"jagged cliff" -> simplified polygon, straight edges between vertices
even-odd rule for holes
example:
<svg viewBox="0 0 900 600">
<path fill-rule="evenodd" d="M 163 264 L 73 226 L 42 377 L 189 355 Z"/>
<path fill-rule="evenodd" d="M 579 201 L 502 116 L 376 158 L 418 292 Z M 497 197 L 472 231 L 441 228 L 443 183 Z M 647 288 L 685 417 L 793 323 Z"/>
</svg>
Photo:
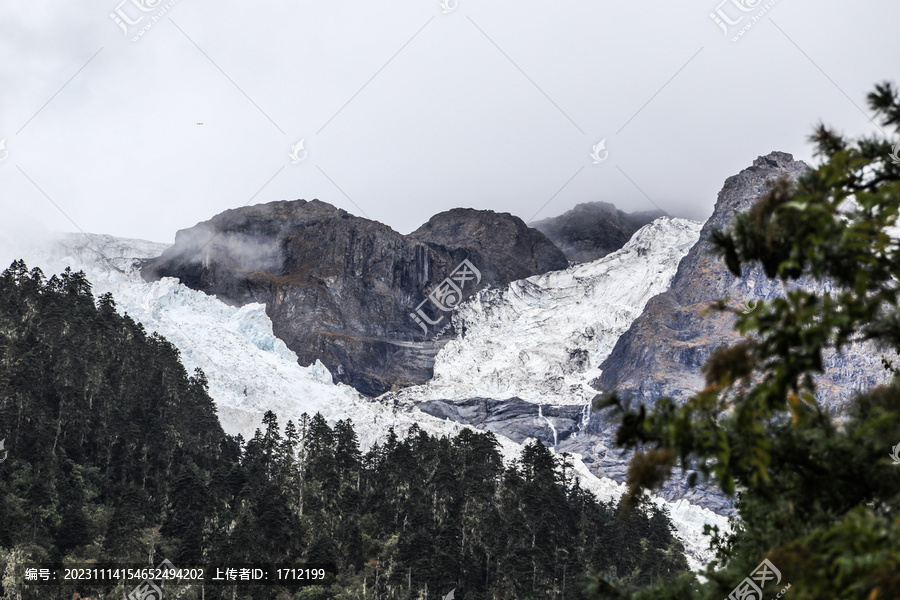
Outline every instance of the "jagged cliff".
<svg viewBox="0 0 900 600">
<path fill-rule="evenodd" d="M 370 396 L 430 379 L 434 355 L 453 334 L 447 310 L 473 291 L 566 266 L 565 256 L 542 234 L 507 213 L 458 209 L 437 215 L 411 236 L 403 236 L 386 225 L 350 214 L 324 202 L 299 200 L 270 203 L 226 211 L 203 223 L 177 233 L 174 245 L 142 268 L 142 276 L 149 282 L 167 276 L 176 278 L 189 287 L 214 295 L 231 304 L 263 303 L 278 335 L 306 366 L 319 358 L 338 380 Z M 465 261 L 475 269 L 446 285 L 445 281 Z M 441 308 L 427 298 L 433 292 L 440 292 Z"/>
</svg>

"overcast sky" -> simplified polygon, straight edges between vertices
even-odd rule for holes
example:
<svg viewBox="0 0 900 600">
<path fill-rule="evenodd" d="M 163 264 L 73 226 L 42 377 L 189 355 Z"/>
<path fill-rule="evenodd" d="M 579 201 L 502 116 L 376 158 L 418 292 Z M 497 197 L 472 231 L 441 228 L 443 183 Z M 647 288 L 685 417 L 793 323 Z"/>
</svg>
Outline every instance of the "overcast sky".
<svg viewBox="0 0 900 600">
<path fill-rule="evenodd" d="M 0 149 L 0 220 L 5 228 L 97 232 L 171 243 L 176 232 L 230 208 L 282 199 L 317 198 L 408 233 L 438 212 L 460 206 L 511 212 L 528 221 L 560 214 L 581 202 L 602 200 L 629 211 L 659 208 L 678 216 L 706 219 L 724 180 L 775 149 L 812 162 L 808 136 L 819 119 L 852 135 L 879 131 L 867 116 L 866 95 L 877 81 L 900 81 L 900 1 L 882 0 L 850 3 L 833 0 L 702 0 L 615 2 L 607 0 L 517 1 L 435 0 L 82 0 L 0 0 Z"/>
</svg>

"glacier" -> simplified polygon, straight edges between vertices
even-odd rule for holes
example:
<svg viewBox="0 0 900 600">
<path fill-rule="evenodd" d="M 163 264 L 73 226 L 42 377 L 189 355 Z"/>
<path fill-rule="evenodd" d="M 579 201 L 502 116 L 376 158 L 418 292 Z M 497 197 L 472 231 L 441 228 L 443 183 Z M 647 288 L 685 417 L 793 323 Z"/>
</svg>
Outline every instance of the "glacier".
<svg viewBox="0 0 900 600">
<path fill-rule="evenodd" d="M 501 289 L 488 288 L 468 299 L 453 315 L 453 326 L 461 335 L 450 342 L 436 355 L 433 379 L 425 384 L 404 389 L 387 395 L 412 401 L 436 399 L 462 399 L 474 397 L 507 398 L 515 397 L 538 404 L 589 404 L 597 392 L 588 383 L 599 375 L 598 367 L 611 352 L 617 340 L 640 314 L 650 298 L 668 289 L 681 259 L 699 239 L 701 223 L 683 219 L 659 218 L 637 231 L 620 250 L 592 262 L 573 265 L 567 269 L 516 281 Z"/>
<path fill-rule="evenodd" d="M 374 400 L 343 384 L 335 384 L 328 369 L 319 361 L 307 366 L 299 365 L 296 354 L 273 334 L 272 323 L 261 303 L 234 307 L 204 293 L 190 289 L 170 277 L 147 284 L 137 271 L 142 260 L 157 256 L 169 245 L 93 234 L 59 234 L 49 241 L 0 250 L 0 257 L 24 258 L 30 267 L 38 266 L 48 275 L 69 267 L 86 272 L 96 295 L 111 292 L 119 311 L 128 314 L 150 332 L 158 332 L 174 344 L 188 372 L 200 367 L 206 375 L 223 429 L 233 435 L 253 436 L 267 410 L 275 411 L 281 424 L 318 411 L 330 422 L 351 418 L 363 449 L 384 438 L 391 426 L 402 436 L 413 424 L 433 435 L 453 435 L 468 425 L 433 416 L 418 409 L 416 403 L 432 398 L 461 399 L 476 396 L 502 398 L 515 396 L 538 405 L 536 412 L 556 434 L 554 424 L 541 413 L 541 404 L 582 404 L 586 421 L 593 392 L 587 385 L 619 337 L 639 314 L 649 298 L 667 289 L 680 260 L 699 237 L 700 223 L 679 219 L 660 218 L 638 231 L 624 248 L 601 259 L 512 283 L 502 289 L 483 289 L 453 314 L 454 326 L 462 335 L 445 346 L 436 358 L 434 379 L 428 383 L 384 395 Z M 683 500 L 673 502 L 651 495 L 652 501 L 669 511 L 693 570 L 699 570 L 713 558 L 703 531 L 706 524 L 717 526 L 722 533 L 730 530 L 727 518 Z M 568 456 L 583 485 L 605 501 L 617 500 L 625 491 L 624 484 L 592 474 L 578 453 Z M 505 461 L 516 460 L 523 446 L 504 435 L 496 435 Z"/>
</svg>

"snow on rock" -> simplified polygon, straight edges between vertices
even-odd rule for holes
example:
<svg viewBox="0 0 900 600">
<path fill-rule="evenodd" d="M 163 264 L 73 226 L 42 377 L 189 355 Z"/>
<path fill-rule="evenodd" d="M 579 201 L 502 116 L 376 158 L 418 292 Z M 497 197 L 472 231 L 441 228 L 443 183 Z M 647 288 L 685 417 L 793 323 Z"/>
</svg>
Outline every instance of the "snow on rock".
<svg viewBox="0 0 900 600">
<path fill-rule="evenodd" d="M 473 296 L 453 314 L 454 326 L 461 335 L 447 344 L 436 357 L 433 379 L 428 383 L 397 392 L 395 396 L 413 401 L 483 397 L 502 399 L 516 397 L 535 403 L 586 405 L 597 393 L 587 383 L 599 375 L 597 368 L 610 353 L 617 340 L 640 314 L 649 298 L 668 289 L 681 259 L 698 240 L 701 223 L 682 219 L 660 218 L 641 228 L 623 248 L 593 262 L 575 265 L 567 269 L 516 281 L 501 289 L 488 289 Z"/>
<path fill-rule="evenodd" d="M 364 449 L 384 437 L 392 425 L 401 436 L 414 424 L 433 435 L 453 435 L 465 426 L 432 417 L 410 406 L 393 406 L 367 398 L 348 385 L 334 384 L 330 371 L 319 361 L 305 367 L 298 363 L 296 354 L 274 335 L 272 324 L 262 304 L 249 304 L 238 308 L 183 285 L 172 277 L 149 283 L 143 281 L 136 267 L 142 259 L 159 255 L 168 245 L 96 234 L 60 234 L 51 240 L 25 248 L 0 248 L 4 255 L 25 259 L 29 267 L 40 267 L 47 276 L 65 269 L 83 270 L 92 284 L 95 297 L 110 291 L 119 310 L 142 324 L 148 333 L 158 332 L 176 347 L 187 370 L 202 369 L 208 379 L 210 395 L 215 402 L 225 432 L 251 437 L 261 424 L 264 411 L 274 410 L 283 426 L 289 419 L 297 420 L 304 412 L 310 415 L 320 412 L 331 424 L 340 419 L 351 419 Z M 510 440 L 503 451 L 513 458 L 519 446 Z"/>
<path fill-rule="evenodd" d="M 660 218 L 640 229 L 623 248 L 593 262 L 575 265 L 563 270 L 516 281 L 503 288 L 484 290 L 468 300 L 453 314 L 454 326 L 461 335 L 447 344 L 436 357 L 433 379 L 428 383 L 381 396 L 401 403 L 478 398 L 508 399 L 514 397 L 538 404 L 538 418 L 544 421 L 556 439 L 556 427 L 543 413 L 543 404 L 585 406 L 584 424 L 590 415 L 588 407 L 596 392 L 589 384 L 619 338 L 639 315 L 650 298 L 667 290 L 682 258 L 698 240 L 702 224 L 684 219 Z M 652 501 L 670 511 L 680 540 L 685 544 L 691 569 L 698 569 L 714 557 L 703 534 L 705 524 L 717 525 L 721 532 L 730 531 L 727 518 L 683 500 L 672 502 L 655 496 Z M 619 499 L 626 487 L 606 477 L 600 478 L 591 473 L 578 454 L 572 455 L 583 485 L 605 501 Z M 513 442 L 516 456 L 521 447 Z"/>
<path fill-rule="evenodd" d="M 98 235 L 65 234 L 43 247 L 16 254 L 31 266 L 40 266 L 48 276 L 69 266 L 86 272 L 96 296 L 111 291 L 120 312 L 129 314 L 149 332 L 159 332 L 178 348 L 189 373 L 198 367 L 205 372 L 225 432 L 252 436 L 267 409 L 276 412 L 282 425 L 302 414 L 320 413 L 332 423 L 339 419 L 351 419 L 364 449 L 384 437 L 391 426 L 402 436 L 413 424 L 433 435 L 454 435 L 467 426 L 428 415 L 409 402 L 440 394 L 464 397 L 474 389 L 547 402 L 548 394 L 560 403 L 573 402 L 565 386 L 580 387 L 590 376 L 583 371 L 599 364 L 650 296 L 666 288 L 681 256 L 695 242 L 699 225 L 679 219 L 660 219 L 642 229 L 625 248 L 599 261 L 514 283 L 502 292 L 488 291 L 460 309 L 459 317 L 467 332 L 439 355 L 436 382 L 372 400 L 348 386 L 334 383 L 330 371 L 320 362 L 301 367 L 295 354 L 273 334 L 272 324 L 261 303 L 236 308 L 169 278 L 150 283 L 144 282 L 135 268 L 141 259 L 159 255 L 167 245 Z M 728 530 L 725 518 L 682 501 L 671 503 L 657 497 L 653 501 L 669 510 L 694 570 L 712 559 L 702 532 L 704 522 Z M 571 460 L 584 486 L 606 502 L 620 498 L 625 486 L 592 474 L 576 453 Z M 518 458 L 523 445 L 498 434 L 499 449 L 507 463 Z M 584 369 L 572 369 L 571 353 L 587 352 Z M 553 379 L 563 371 L 562 385 Z M 578 392 L 578 403 L 587 402 Z"/>
</svg>

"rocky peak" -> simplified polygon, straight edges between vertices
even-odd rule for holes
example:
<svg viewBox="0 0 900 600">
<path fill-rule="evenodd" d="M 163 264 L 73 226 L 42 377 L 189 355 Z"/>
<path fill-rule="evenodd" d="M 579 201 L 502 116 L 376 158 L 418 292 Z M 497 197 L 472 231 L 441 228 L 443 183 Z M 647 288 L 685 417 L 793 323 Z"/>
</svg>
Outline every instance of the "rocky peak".
<svg viewBox="0 0 900 600">
<path fill-rule="evenodd" d="M 522 219 L 509 213 L 499 213 L 489 210 L 479 210 L 464 208 L 456 208 L 436 215 L 408 236 L 435 249 L 443 249 L 453 253 L 463 248 L 488 280 L 509 282 L 528 277 L 532 274 L 564 269 L 568 266 L 565 255 L 541 232 L 526 225 Z M 487 257 L 513 255 L 520 260 L 512 262 L 495 263 Z"/>
<path fill-rule="evenodd" d="M 229 210 L 177 234 L 174 245 L 142 267 L 142 276 L 149 281 L 174 276 L 187 286 L 214 295 L 231 304 L 264 303 L 276 334 L 295 352 L 304 366 L 320 359 L 339 381 L 350 384 L 365 394 L 374 395 L 431 379 L 435 353 L 454 335 L 448 314 L 425 302 L 424 315 L 445 329 L 429 328 L 410 317 L 432 293 L 466 259 L 479 270 L 478 289 L 567 266 L 564 256 L 543 234 L 527 227 L 521 220 L 506 213 L 460 209 L 438 215 L 412 235 L 404 236 L 384 224 L 352 215 L 325 202 L 299 200 L 276 202 Z M 475 281 L 470 281 L 465 296 L 475 291 Z"/>
<path fill-rule="evenodd" d="M 785 292 L 781 283 L 767 279 L 760 266 L 745 268 L 741 277 L 733 276 L 720 258 L 714 255 L 708 239 L 713 230 L 727 227 L 737 213 L 745 211 L 769 189 L 775 180 L 783 176 L 795 180 L 810 167 L 786 153 L 774 152 L 756 159 L 750 167 L 727 179 L 718 197 L 713 214 L 704 225 L 697 243 L 682 260 L 669 290 L 652 298 L 600 367 L 602 372 L 591 384 L 599 390 L 615 390 L 650 404 L 663 395 L 684 400 L 704 386 L 700 368 L 716 347 L 737 342 L 740 336 L 734 329 L 735 315 L 728 313 L 706 311 L 712 302 L 728 297 L 735 306 L 746 301 L 749 308 L 755 300 L 769 300 Z M 818 380 L 820 401 L 829 406 L 840 406 L 855 390 L 879 384 L 887 379 L 880 363 L 880 355 L 867 344 L 858 344 L 845 349 L 841 356 L 829 351 L 824 357 L 826 371 Z M 801 280 L 798 285 L 823 291 L 828 285 Z"/>
<path fill-rule="evenodd" d="M 756 158 L 751 165 L 737 174 L 727 178 L 718 196 L 713 213 L 706 222 L 701 233 L 701 240 L 706 240 L 713 230 L 726 228 L 736 214 L 746 211 L 769 187 L 770 182 L 785 176 L 795 180 L 810 167 L 802 161 L 794 160 L 792 154 L 774 151 L 767 155 Z"/>
<path fill-rule="evenodd" d="M 679 293 L 687 303 L 714 301 L 727 295 L 739 300 L 771 297 L 781 288 L 765 278 L 761 269 L 749 269 L 742 278 L 733 278 L 722 260 L 713 254 L 709 239 L 713 231 L 727 228 L 735 215 L 746 211 L 764 194 L 768 191 L 774 182 L 783 177 L 796 181 L 809 167 L 804 162 L 795 160 L 791 154 L 780 152 L 773 152 L 767 155 L 758 157 L 753 164 L 736 175 L 727 178 L 719 194 L 712 214 L 702 228 L 698 242 L 683 260 L 672 284 L 672 289 Z"/>
</svg>

